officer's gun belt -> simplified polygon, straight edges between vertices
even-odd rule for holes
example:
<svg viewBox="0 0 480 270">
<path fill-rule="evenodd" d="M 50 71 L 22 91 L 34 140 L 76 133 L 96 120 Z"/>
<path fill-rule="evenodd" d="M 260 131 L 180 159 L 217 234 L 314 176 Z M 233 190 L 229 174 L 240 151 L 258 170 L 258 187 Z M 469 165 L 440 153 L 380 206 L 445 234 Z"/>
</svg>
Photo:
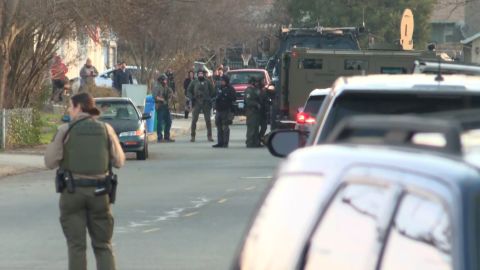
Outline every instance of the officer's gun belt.
<svg viewBox="0 0 480 270">
<path fill-rule="evenodd" d="M 99 187 L 104 186 L 106 185 L 105 180 L 86 179 L 74 179 L 74 183 L 76 187 Z"/>
</svg>

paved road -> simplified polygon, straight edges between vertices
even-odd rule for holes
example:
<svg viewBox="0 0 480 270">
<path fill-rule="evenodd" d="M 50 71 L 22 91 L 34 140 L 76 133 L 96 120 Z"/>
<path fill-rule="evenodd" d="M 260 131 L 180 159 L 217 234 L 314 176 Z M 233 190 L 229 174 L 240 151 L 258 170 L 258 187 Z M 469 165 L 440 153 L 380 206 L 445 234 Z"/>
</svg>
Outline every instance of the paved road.
<svg viewBox="0 0 480 270">
<path fill-rule="evenodd" d="M 232 133 L 232 147 L 228 149 L 212 149 L 202 131 L 197 138 L 197 143 L 189 143 L 185 137 L 172 144 L 151 145 L 151 159 L 145 162 L 129 160 L 125 168 L 119 172 L 121 182 L 119 188 L 118 201 L 114 208 L 116 226 L 114 240 L 119 269 L 228 269 L 243 232 L 257 203 L 270 182 L 271 177 L 279 160 L 272 158 L 265 149 L 244 149 L 245 126 L 234 126 Z M 58 220 L 58 196 L 54 192 L 52 171 L 0 179 L 0 269 L 46 269 L 51 270 L 66 268 L 66 246 Z M 93 254 L 89 247 L 89 269 L 94 269 Z"/>
</svg>

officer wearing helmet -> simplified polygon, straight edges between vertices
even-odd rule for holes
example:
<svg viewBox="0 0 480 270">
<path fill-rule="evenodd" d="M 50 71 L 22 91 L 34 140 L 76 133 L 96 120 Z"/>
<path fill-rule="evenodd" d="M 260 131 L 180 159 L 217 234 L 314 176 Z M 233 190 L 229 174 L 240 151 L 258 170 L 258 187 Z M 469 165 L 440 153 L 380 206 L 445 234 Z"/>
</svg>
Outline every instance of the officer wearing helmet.
<svg viewBox="0 0 480 270">
<path fill-rule="evenodd" d="M 170 107 L 172 103 L 173 105 L 175 95 L 174 91 L 168 84 L 168 78 L 165 74 L 161 74 L 158 79 L 152 90 L 152 95 L 155 99 L 157 115 L 157 142 L 175 142 L 170 136 L 170 131 L 172 124 L 171 110 Z"/>
<path fill-rule="evenodd" d="M 230 78 L 226 75 L 221 75 L 219 86 L 215 100 L 216 113 L 215 122 L 217 129 L 217 144 L 213 145 L 214 148 L 228 148 L 230 135 L 230 130 L 229 125 L 231 125 L 233 120 L 234 115 L 233 113 L 235 106 L 236 97 L 236 93 L 234 89 L 230 84 Z"/>
<path fill-rule="evenodd" d="M 260 140 L 260 127 L 263 111 L 262 112 L 263 104 L 263 99 L 262 94 L 263 82 L 262 78 L 252 77 L 250 79 L 250 86 L 246 89 L 245 94 L 244 101 L 247 120 L 246 148 L 252 148 L 261 147 Z"/>
<path fill-rule="evenodd" d="M 191 126 L 191 142 L 195 142 L 196 132 L 196 126 L 200 113 L 203 113 L 206 123 L 207 131 L 207 135 L 208 141 L 213 142 L 211 121 L 211 117 L 210 113 L 212 108 L 212 100 L 215 96 L 215 90 L 213 85 L 211 81 L 206 78 L 206 72 L 203 70 L 198 70 L 197 73 L 197 78 L 191 82 L 187 90 L 187 94 L 193 105 L 192 121 Z"/>
</svg>

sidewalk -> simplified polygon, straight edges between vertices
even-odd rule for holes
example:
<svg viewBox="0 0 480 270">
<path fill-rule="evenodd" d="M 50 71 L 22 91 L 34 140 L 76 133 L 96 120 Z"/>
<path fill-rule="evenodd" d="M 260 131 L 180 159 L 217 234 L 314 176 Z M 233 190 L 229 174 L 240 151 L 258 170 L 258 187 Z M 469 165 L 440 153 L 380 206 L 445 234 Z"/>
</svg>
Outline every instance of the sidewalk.
<svg viewBox="0 0 480 270">
<path fill-rule="evenodd" d="M 0 179 L 9 176 L 42 170 L 46 169 L 44 165 L 43 155 L 46 149 L 46 145 L 41 145 L 35 147 L 10 150 L 0 154 Z M 190 136 L 191 116 L 189 119 L 179 118 L 174 118 L 172 123 L 171 134 L 172 138 L 183 136 Z M 197 123 L 197 131 L 206 129 L 206 125 L 203 116 L 200 117 Z M 241 124 L 245 123 L 245 117 L 236 117 L 233 124 Z M 155 132 L 149 135 L 149 142 L 156 142 L 157 137 Z M 214 120 L 212 120 L 212 128 L 215 128 Z"/>
<path fill-rule="evenodd" d="M 34 154 L 18 153 L 2 153 L 0 156 L 0 179 L 9 176 L 32 172 L 46 169 L 44 165 L 43 155 Z"/>
</svg>

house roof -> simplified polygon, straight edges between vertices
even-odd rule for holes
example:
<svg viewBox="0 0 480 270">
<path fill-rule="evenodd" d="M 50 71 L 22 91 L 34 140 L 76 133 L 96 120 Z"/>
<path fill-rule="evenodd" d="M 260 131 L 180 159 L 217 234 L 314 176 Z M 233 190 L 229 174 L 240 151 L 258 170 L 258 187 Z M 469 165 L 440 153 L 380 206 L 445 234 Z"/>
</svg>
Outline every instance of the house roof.
<svg viewBox="0 0 480 270">
<path fill-rule="evenodd" d="M 433 10 L 430 21 L 432 23 L 450 23 L 465 22 L 465 11 L 464 6 L 452 3 L 452 0 L 438 0 L 438 1 Z"/>
<path fill-rule="evenodd" d="M 468 44 L 479 38 L 480 38 L 480 32 L 478 33 L 476 33 L 476 34 L 461 41 L 462 44 Z"/>
</svg>

